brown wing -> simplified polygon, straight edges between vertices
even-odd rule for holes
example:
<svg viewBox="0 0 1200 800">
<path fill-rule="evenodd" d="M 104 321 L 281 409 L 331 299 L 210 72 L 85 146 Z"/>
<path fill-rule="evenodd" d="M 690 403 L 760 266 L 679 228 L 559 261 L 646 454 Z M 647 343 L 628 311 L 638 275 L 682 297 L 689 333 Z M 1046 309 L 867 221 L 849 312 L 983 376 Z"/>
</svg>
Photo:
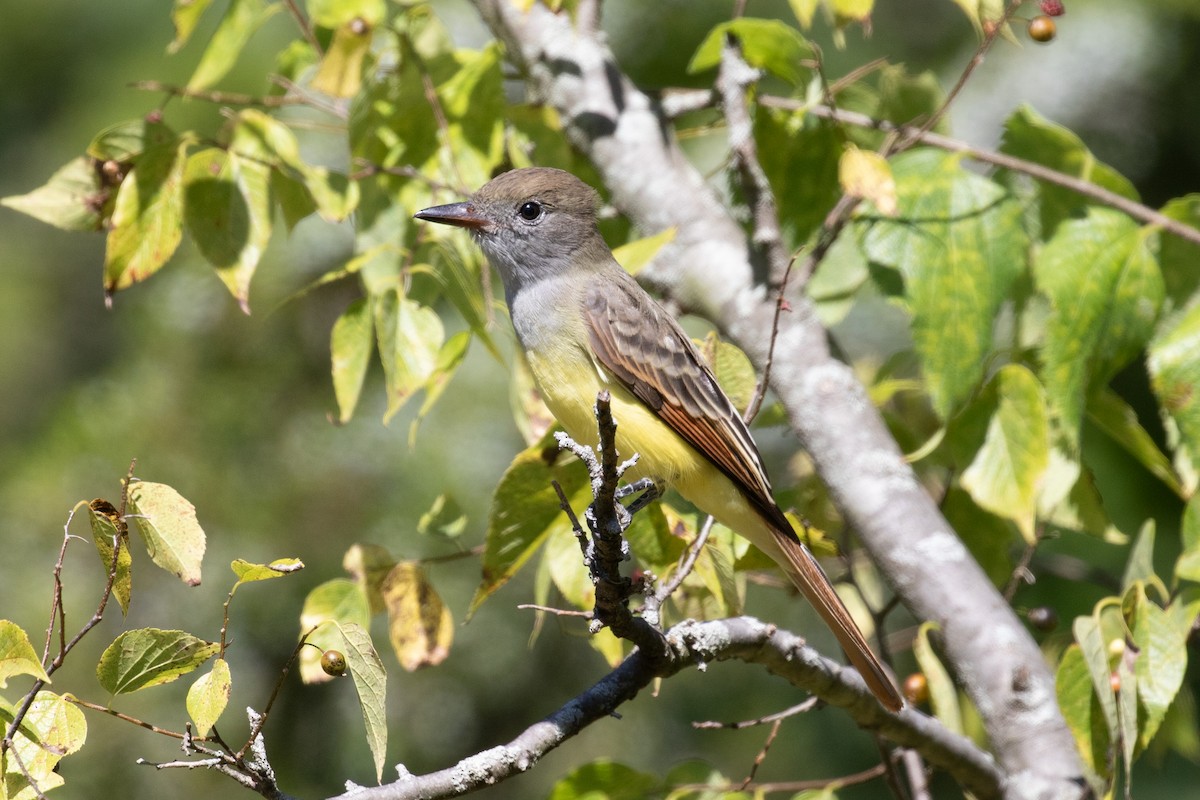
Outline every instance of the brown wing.
<svg viewBox="0 0 1200 800">
<path fill-rule="evenodd" d="M 771 487 L 757 449 L 742 418 L 715 379 L 687 335 L 676 321 L 621 269 L 615 281 L 598 282 L 585 292 L 583 300 L 592 349 L 606 369 L 675 431 L 735 483 L 767 521 L 795 540 L 794 531 L 772 498 Z"/>
</svg>

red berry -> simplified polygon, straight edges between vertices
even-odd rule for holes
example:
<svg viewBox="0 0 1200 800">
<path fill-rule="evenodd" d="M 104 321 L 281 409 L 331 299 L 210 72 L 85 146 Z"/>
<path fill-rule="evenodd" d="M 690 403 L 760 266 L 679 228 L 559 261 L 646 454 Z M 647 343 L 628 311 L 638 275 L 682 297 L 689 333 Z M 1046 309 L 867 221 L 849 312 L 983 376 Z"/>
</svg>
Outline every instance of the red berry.
<svg viewBox="0 0 1200 800">
<path fill-rule="evenodd" d="M 1062 0 L 1041 0 L 1040 5 L 1042 12 L 1047 15 L 1052 17 L 1061 16 L 1066 12 Z"/>
<path fill-rule="evenodd" d="M 1046 43 L 1052 40 L 1056 34 L 1056 27 L 1054 21 L 1048 16 L 1043 15 L 1034 18 L 1029 24 L 1028 31 L 1030 38 L 1040 43 Z"/>
</svg>

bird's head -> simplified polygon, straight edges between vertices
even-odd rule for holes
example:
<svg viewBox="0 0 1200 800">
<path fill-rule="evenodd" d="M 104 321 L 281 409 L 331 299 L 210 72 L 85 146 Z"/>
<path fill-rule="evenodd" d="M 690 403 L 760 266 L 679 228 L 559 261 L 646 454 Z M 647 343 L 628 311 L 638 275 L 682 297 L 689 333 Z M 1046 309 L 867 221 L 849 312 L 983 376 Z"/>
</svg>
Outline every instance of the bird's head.
<svg viewBox="0 0 1200 800">
<path fill-rule="evenodd" d="M 468 229 L 500 274 L 510 292 L 523 283 L 558 274 L 571 267 L 605 263 L 612 258 L 596 226 L 597 195 L 593 189 L 569 172 L 548 168 L 524 168 L 501 174 L 486 184 L 466 201 L 428 208 L 413 215 L 419 219 Z"/>
</svg>

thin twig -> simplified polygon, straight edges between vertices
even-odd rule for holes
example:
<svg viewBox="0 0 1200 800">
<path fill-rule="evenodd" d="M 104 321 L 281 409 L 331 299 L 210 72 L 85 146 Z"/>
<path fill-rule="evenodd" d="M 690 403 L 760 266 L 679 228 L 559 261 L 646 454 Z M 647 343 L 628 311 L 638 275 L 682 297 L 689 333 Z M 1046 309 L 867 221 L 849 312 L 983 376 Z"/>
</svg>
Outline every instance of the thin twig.
<svg viewBox="0 0 1200 800">
<path fill-rule="evenodd" d="M 782 726 L 784 720 L 780 719 L 774 722 L 763 745 L 753 761 L 751 769 L 740 785 L 737 791 L 743 791 L 752 784 L 757 773 L 760 767 L 764 761 Z"/>
<path fill-rule="evenodd" d="M 709 730 L 716 729 L 738 730 L 776 722 L 810 711 L 820 704 L 820 697 L 812 696 L 802 702 L 783 710 L 754 719 L 731 722 L 707 721 L 692 722 L 693 729 Z"/>
<path fill-rule="evenodd" d="M 833 786 L 840 787 L 862 784 L 883 776 L 886 768 L 883 764 L 878 764 L 854 774 L 835 778 L 797 781 L 781 781 L 757 783 L 745 788 L 762 795 L 774 793 L 794 793 L 812 790 L 820 790 Z M 715 787 L 709 784 L 684 784 L 674 787 L 676 792 L 693 791 L 709 793 L 722 790 L 732 791 L 738 788 L 731 782 L 723 787 Z"/>
<path fill-rule="evenodd" d="M 130 88 L 146 91 L 161 92 L 172 96 L 205 101 L 220 105 L 235 106 L 257 106 L 275 108 L 286 106 L 308 104 L 307 98 L 290 95 L 274 95 L 258 96 L 241 93 L 215 90 L 199 90 L 154 80 L 142 80 L 127 84 Z"/>
<path fill-rule="evenodd" d="M 558 616 L 565 616 L 580 617 L 590 619 L 594 617 L 593 612 L 584 610 L 569 609 L 565 609 L 530 603 L 522 603 L 515 607 L 520 610 L 532 610 L 549 613 Z"/>
<path fill-rule="evenodd" d="M 313 49 L 318 58 L 323 57 L 323 49 L 320 44 L 310 23 L 298 6 L 295 0 L 284 0 L 285 5 L 289 13 L 296 22 L 307 42 Z"/>
<path fill-rule="evenodd" d="M 244 755 L 261 733 L 271 709 L 278 696 L 284 681 L 289 673 L 291 666 L 304 646 L 315 628 L 313 628 L 303 634 L 290 656 L 285 663 L 268 700 L 261 714 L 257 717 L 246 742 L 232 757 L 240 764 L 244 764 Z"/>
<path fill-rule="evenodd" d="M 46 796 L 41 790 L 36 780 L 28 770 L 20 756 L 16 746 L 7 751 L 11 755 L 19 770 L 28 783 L 28 786 L 33 789 L 35 795 L 38 800 L 47 800 Z"/>
<path fill-rule="evenodd" d="M 160 727 L 105 706 L 87 701 L 72 695 L 66 695 L 64 699 L 74 704 L 95 711 L 107 714 L 113 717 L 168 737 L 181 740 L 185 739 L 185 734 Z M 204 738 L 199 741 L 206 741 Z"/>
<path fill-rule="evenodd" d="M 804 110 L 816 116 L 856 126 L 897 133 L 904 139 L 915 141 L 950 152 L 960 153 L 973 160 L 1017 172 L 1065 188 L 1122 212 L 1144 223 L 1155 225 L 1182 239 L 1200 246 L 1200 229 L 1170 218 L 1154 209 L 1085 180 L 1015 156 L 973 146 L 963 141 L 937 133 L 873 118 L 857 112 L 836 109 L 820 105 L 809 105 L 795 99 L 773 96 L 761 96 L 759 100 L 761 105 L 791 110 Z"/>
</svg>

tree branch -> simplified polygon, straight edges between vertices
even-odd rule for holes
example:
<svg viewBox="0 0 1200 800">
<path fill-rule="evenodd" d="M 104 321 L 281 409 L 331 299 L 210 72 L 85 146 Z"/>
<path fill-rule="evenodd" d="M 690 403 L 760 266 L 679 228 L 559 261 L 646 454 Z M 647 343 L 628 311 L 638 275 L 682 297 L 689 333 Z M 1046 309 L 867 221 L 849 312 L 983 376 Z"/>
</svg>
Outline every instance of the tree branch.
<svg viewBox="0 0 1200 800">
<path fill-rule="evenodd" d="M 771 383 L 844 516 L 908 606 L 919 618 L 936 620 L 942 628 L 946 652 L 964 688 L 978 708 L 1001 766 L 1013 778 L 1005 784 L 1006 797 L 1079 797 L 1082 768 L 1074 742 L 1056 705 L 1053 679 L 1036 644 L 951 529 L 917 479 L 852 370 L 831 356 L 825 334 L 807 297 L 794 292 L 788 297 L 792 313 L 782 315 Z M 680 150 L 655 104 L 620 72 L 603 40 L 574 31 L 568 19 L 536 4 L 526 12 L 502 0 L 475 0 L 480 14 L 528 77 L 530 94 L 558 110 L 570 140 L 594 162 L 617 206 L 647 233 L 675 227 L 678 235 L 641 274 L 683 305 L 717 323 L 761 367 L 765 360 L 775 307 L 765 286 L 755 280 L 745 234 Z"/>
<path fill-rule="evenodd" d="M 944 769 L 977 797 L 983 800 L 1003 797 L 1004 778 L 991 756 L 960 735 L 950 732 L 936 720 L 909 707 L 899 714 L 890 714 L 880 707 L 855 671 L 824 657 L 793 634 L 749 617 L 702 622 L 685 621 L 666 632 L 671 649 L 671 661 L 657 669 L 639 650 L 593 686 L 507 743 L 474 755 L 449 768 L 415 777 L 398 768 L 404 776 L 389 785 L 360 788 L 339 796 L 340 800 L 427 800 L 457 796 L 489 786 L 532 768 L 543 756 L 591 724 L 613 716 L 617 708 L 658 677 L 669 677 L 691 666 L 699 668 L 710 662 L 734 660 L 761 665 L 798 687 L 819 695 L 826 703 L 843 709 L 862 727 L 919 751 L 927 761 Z"/>
</svg>

